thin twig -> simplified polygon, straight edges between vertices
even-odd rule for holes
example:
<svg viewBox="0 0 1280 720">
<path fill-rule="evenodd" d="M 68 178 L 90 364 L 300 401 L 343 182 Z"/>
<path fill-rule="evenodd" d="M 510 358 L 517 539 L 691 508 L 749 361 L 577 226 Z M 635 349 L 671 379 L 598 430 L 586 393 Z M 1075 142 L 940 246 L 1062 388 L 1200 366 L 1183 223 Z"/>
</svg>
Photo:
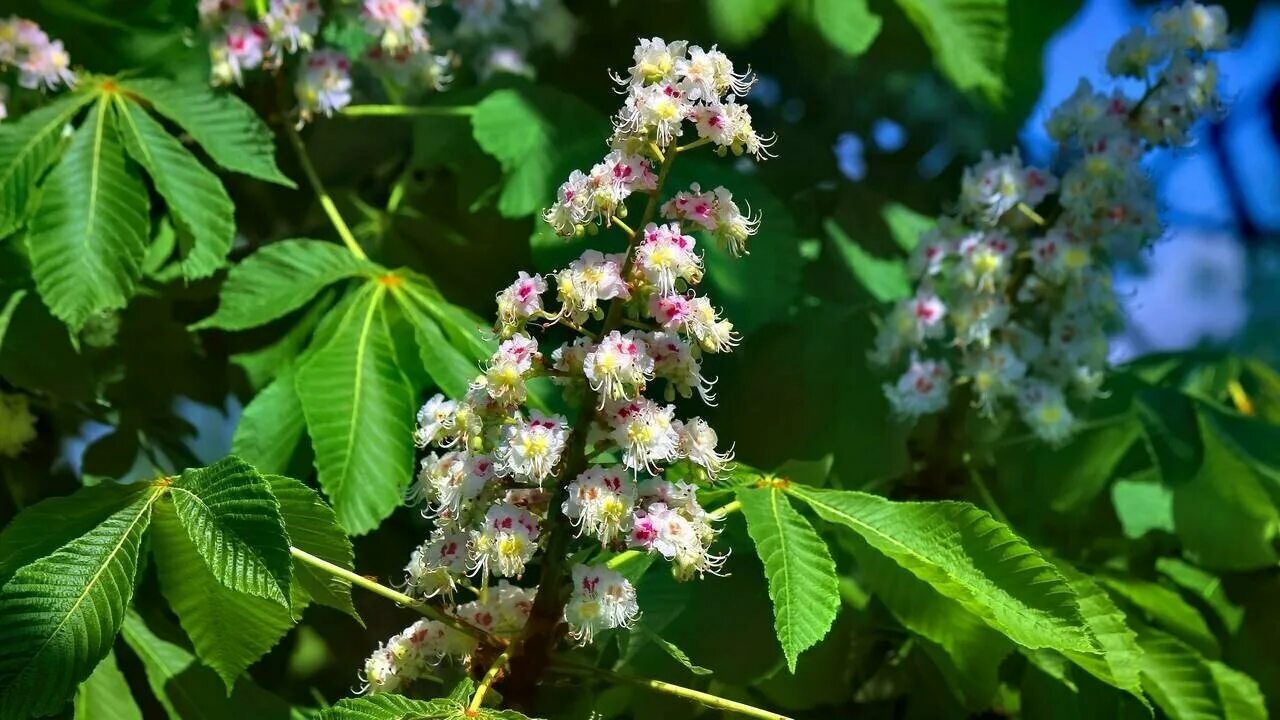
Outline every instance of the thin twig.
<svg viewBox="0 0 1280 720">
<path fill-rule="evenodd" d="M 611 223 L 620 227 L 626 232 L 629 238 L 634 238 L 637 232 L 629 226 L 618 216 L 615 215 L 610 218 Z"/>
<path fill-rule="evenodd" d="M 389 104 L 384 105 L 374 104 L 348 106 L 339 111 L 340 115 L 348 117 L 465 117 L 474 114 L 476 106 L 412 106 Z"/>
<path fill-rule="evenodd" d="M 599 668 L 589 667 L 573 664 L 557 663 L 550 666 L 549 670 L 565 675 L 584 677 L 596 676 L 616 682 L 623 683 L 687 699 L 708 707 L 764 720 L 793 720 L 787 716 L 701 691 L 658 680 L 630 676 Z"/>
<path fill-rule="evenodd" d="M 409 608 L 430 619 L 439 621 L 467 635 L 501 646 L 502 641 L 431 606 L 419 602 L 407 595 L 306 552 L 296 547 L 290 547 L 290 553 L 296 559 L 306 564 L 347 581 L 355 585 L 400 605 Z"/>
<path fill-rule="evenodd" d="M 676 148 L 676 153 L 683 153 L 698 148 L 711 142 L 710 137 L 704 137 L 690 143 Z"/>
<path fill-rule="evenodd" d="M 467 711 L 469 715 L 477 712 L 482 706 L 484 698 L 496 679 L 499 673 L 507 663 L 510 657 L 511 651 L 509 647 L 499 655 L 490 666 L 483 677 L 474 694 Z"/>
<path fill-rule="evenodd" d="M 287 136 L 294 147 L 299 158 L 301 166 L 321 205 L 338 234 L 351 253 L 361 260 L 369 259 L 345 221 L 341 216 L 332 198 L 327 192 L 309 158 L 305 145 L 294 127 L 286 123 L 284 126 Z"/>
</svg>

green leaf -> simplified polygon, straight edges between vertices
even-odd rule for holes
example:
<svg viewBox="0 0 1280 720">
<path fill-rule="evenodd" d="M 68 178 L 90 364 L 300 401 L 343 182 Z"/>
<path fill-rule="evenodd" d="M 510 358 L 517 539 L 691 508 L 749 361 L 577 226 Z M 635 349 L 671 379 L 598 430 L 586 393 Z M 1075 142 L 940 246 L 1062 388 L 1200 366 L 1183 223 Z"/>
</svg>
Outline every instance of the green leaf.
<svg viewBox="0 0 1280 720">
<path fill-rule="evenodd" d="M 275 162 L 274 136 L 248 105 L 231 93 L 215 91 L 202 82 L 179 82 L 158 78 L 119 80 L 118 85 L 125 91 L 139 96 L 153 107 L 155 111 L 171 120 L 194 138 L 217 164 L 228 170 L 241 173 L 294 189 L 297 185 L 281 173 Z"/>
<path fill-rule="evenodd" d="M 173 640 L 157 635 L 136 613 L 130 612 L 125 619 L 122 635 L 142 663 L 149 685 L 171 720 L 299 720 L 285 702 L 245 679 L 239 680 L 230 696 L 216 673 L 203 665 L 187 650 Z"/>
<path fill-rule="evenodd" d="M 53 553 L 66 544 L 96 528 L 104 519 L 132 503 L 147 486 L 141 483 L 125 485 L 113 482 L 104 482 L 95 486 L 84 488 L 68 496 L 49 498 L 24 510 L 0 532 L 0 583 L 4 582 L 21 567 Z"/>
<path fill-rule="evenodd" d="M 171 485 L 171 493 L 177 515 L 208 569 L 217 580 L 229 589 L 267 599 L 288 608 L 291 571 L 289 544 L 280 515 L 280 508 L 267 483 L 255 469 L 237 457 L 231 456 L 208 467 L 187 470 Z"/>
<path fill-rule="evenodd" d="M 3 349 L 6 335 L 12 318 L 18 307 L 26 297 L 28 292 L 25 288 L 16 290 L 6 298 L 2 307 L 0 307 L 0 349 Z"/>
<path fill-rule="evenodd" d="M 1157 583 L 1119 575 L 1103 575 L 1098 578 L 1105 586 L 1140 610 L 1153 623 L 1191 645 L 1207 657 L 1217 657 L 1220 652 L 1217 640 L 1200 612 L 1182 598 L 1178 592 Z"/>
<path fill-rule="evenodd" d="M 1171 486 L 1187 482 L 1196 475 L 1204 462 L 1205 450 L 1195 403 L 1189 396 L 1174 390 L 1153 387 L 1143 389 L 1138 395 L 1134 406 L 1142 424 L 1149 452 L 1162 480 Z"/>
<path fill-rule="evenodd" d="M 76 93 L 65 96 L 27 114 L 18 120 L 0 125 L 0 238 L 10 234 L 25 218 L 35 195 L 36 185 L 40 177 L 56 159 L 61 148 L 63 130 L 81 108 L 92 99 L 92 95 Z"/>
<path fill-rule="evenodd" d="M 1009 34 L 1006 0 L 898 0 L 899 6 L 919 30 L 933 53 L 935 64 L 960 90 L 978 90 L 990 101 L 999 103 L 1005 91 L 1003 69 Z"/>
<path fill-rule="evenodd" d="M 153 552 L 162 592 L 194 646 L 197 656 L 220 675 L 229 693 L 242 672 L 268 652 L 292 627 L 294 620 L 287 607 L 277 602 L 228 589 L 211 571 L 177 517 L 172 506 L 163 501 L 157 505 L 153 526 Z"/>
<path fill-rule="evenodd" d="M 477 364 L 454 347 L 434 318 L 429 313 L 431 307 L 438 303 L 414 285 L 392 287 L 392 293 L 405 317 L 413 327 L 421 362 L 427 373 L 446 395 L 453 398 L 462 398 L 479 371 Z"/>
<path fill-rule="evenodd" d="M 813 24 L 832 46 L 846 55 L 853 57 L 862 55 L 880 33 L 882 22 L 880 16 L 871 11 L 866 0 L 814 0 L 812 15 Z"/>
<path fill-rule="evenodd" d="M 419 720 L 431 720 L 445 718 L 463 710 L 463 706 L 454 700 L 440 699 L 427 701 L 410 699 L 402 696 L 386 693 L 380 693 L 363 697 L 342 699 L 332 707 L 322 710 L 319 716 L 320 720 Z"/>
<path fill-rule="evenodd" d="M 282 515 L 291 545 L 348 570 L 354 570 L 354 555 L 352 545 L 339 524 L 333 511 L 323 500 L 317 492 L 295 479 L 277 475 L 269 475 L 265 477 L 280 505 Z M 319 570 L 308 564 L 294 561 L 293 577 L 315 602 L 340 610 L 359 620 L 359 616 L 352 603 L 350 582 Z"/>
<path fill-rule="evenodd" d="M 828 218 L 824 223 L 824 227 L 836 245 L 850 270 L 872 297 L 882 303 L 898 300 L 911 295 L 911 287 L 908 280 L 904 261 L 900 259 L 885 259 L 871 255 L 843 231 L 835 220 Z"/>
<path fill-rule="evenodd" d="M 940 665 L 939 669 L 969 707 L 980 709 L 988 706 L 997 688 L 999 666 L 1014 646 L 1011 642 L 957 602 L 943 595 L 892 560 L 859 539 L 850 544 L 855 553 L 863 579 L 894 617 L 908 629 L 940 647 L 951 661 L 951 668 Z"/>
<path fill-rule="evenodd" d="M 1156 560 L 1156 569 L 1162 574 L 1178 585 L 1202 599 L 1221 621 L 1229 634 L 1234 635 L 1239 631 L 1244 620 L 1245 611 L 1231 599 L 1226 591 L 1220 578 L 1180 559 L 1169 557 L 1163 557 Z"/>
<path fill-rule="evenodd" d="M 243 410 L 232 438 L 231 452 L 244 459 L 263 473 L 281 473 L 287 471 L 290 459 L 305 433 L 305 423 L 301 405 L 295 386 L 294 371 L 291 364 L 255 396 Z"/>
<path fill-rule="evenodd" d="M 1150 628 L 1142 628 L 1138 640 L 1143 650 L 1143 686 L 1163 711 L 1173 720 L 1205 720 L 1221 718 L 1227 720 L 1264 720 L 1268 717 L 1264 700 L 1256 683 L 1246 675 L 1217 662 L 1206 660 L 1191 648 L 1172 636 Z"/>
<path fill-rule="evenodd" d="M 608 131 L 600 113 L 577 97 L 547 87 L 528 87 L 520 90 L 508 88 L 495 91 L 476 105 L 472 120 L 473 135 L 480 147 L 499 161 L 504 173 L 504 180 L 498 202 L 498 210 L 505 217 L 521 217 L 535 213 L 553 202 L 555 188 L 562 182 L 560 157 L 572 153 L 575 146 L 591 143 L 604 149 L 600 138 Z"/>
<path fill-rule="evenodd" d="M 242 330 L 265 324 L 303 306 L 326 287 L 343 279 L 376 273 L 378 269 L 376 265 L 357 258 L 342 246 L 318 240 L 291 239 L 273 243 L 260 249 L 232 267 L 221 290 L 218 310 L 211 316 L 195 324 L 196 329 L 215 328 L 227 330 Z"/>
<path fill-rule="evenodd" d="M 340 523 L 351 534 L 364 534 L 374 528 L 401 503 L 402 489 L 411 475 L 413 462 L 412 431 L 416 400 L 411 384 L 397 362 L 384 302 L 387 288 L 373 282 L 359 289 L 325 344 L 308 353 L 297 371 L 296 384 L 313 446 L 320 485 L 332 503 Z"/>
<path fill-rule="evenodd" d="M 1117 481 L 1112 485 L 1111 492 L 1113 505 L 1126 537 L 1136 540 L 1152 530 L 1174 533 L 1172 490 L 1159 481 L 1159 471 L 1152 471 Z"/>
<path fill-rule="evenodd" d="M 818 489 L 792 484 L 786 492 L 811 506 L 823 519 L 848 527 L 858 533 L 867 543 L 1016 642 L 1028 648 L 1047 648 L 1097 654 L 1101 650 L 1084 623 L 1076 594 L 1056 568 L 1006 526 L 970 504 L 957 502 L 895 502 L 861 492 Z"/>
<path fill-rule="evenodd" d="M 58 711 L 73 692 L 110 650 L 134 591 L 141 544 L 150 519 L 152 503 L 161 491 L 157 489 L 113 514 L 96 527 L 52 553 L 18 570 L 0 589 L 0 718 L 48 715 Z"/>
<path fill-rule="evenodd" d="M 775 627 L 790 670 L 794 674 L 799 654 L 817 643 L 829 632 L 840 604 L 835 566 L 827 547 L 808 521 L 791 504 L 777 486 L 762 488 L 740 488 L 737 494 L 752 539 L 763 564 L 774 609 Z"/>
<path fill-rule="evenodd" d="M 116 96 L 115 107 L 125 146 L 131 157 L 145 168 L 176 222 L 194 241 L 181 263 L 183 274 L 188 280 L 208 277 L 223 265 L 233 242 L 235 231 L 234 206 L 220 180 L 206 168 L 139 105 Z"/>
<path fill-rule="evenodd" d="M 1266 489 L 1262 479 L 1246 458 L 1237 455 L 1234 445 L 1223 437 L 1220 429 L 1201 415 L 1197 421 L 1203 446 L 1203 461 L 1191 478 L 1173 486 L 1173 515 L 1176 532 L 1183 545 L 1184 552 L 1199 565 L 1214 570 L 1249 570 L 1274 567 L 1278 558 L 1275 540 L 1280 530 L 1280 513 Z"/>
<path fill-rule="evenodd" d="M 642 621 L 637 627 L 640 633 L 663 650 L 672 658 L 692 673 L 700 676 L 711 675 L 713 671 L 694 663 L 685 652 L 673 643 L 663 638 L 655 631 Z"/>
<path fill-rule="evenodd" d="M 1071 651 L 1063 653 L 1067 658 L 1099 680 L 1129 693 L 1146 705 L 1148 704 L 1142 692 L 1140 676 L 1142 656 L 1134 631 L 1130 628 L 1125 615 L 1096 581 L 1065 562 L 1059 562 L 1058 567 L 1078 596 L 1082 616 L 1102 650 L 1102 656 Z"/>
<path fill-rule="evenodd" d="M 140 274 L 149 230 L 149 198 L 136 168 L 128 163 L 111 112 L 99 102 L 74 135 L 67 153 L 46 179 L 26 237 L 37 288 L 52 313 L 77 332 L 94 313 L 123 308 L 132 295 Z"/>
<path fill-rule="evenodd" d="M 769 24 L 786 4 L 786 0 L 709 0 L 707 6 L 711 23 L 716 39 L 732 44 L 745 44 L 761 36 Z"/>
<path fill-rule="evenodd" d="M 108 652 L 107 656 L 99 663 L 92 673 L 77 690 L 74 705 L 74 720 L 142 720 L 142 714 L 132 696 L 130 689 L 124 676 L 119 669 L 113 652 Z"/>
<path fill-rule="evenodd" d="M 881 207 L 881 216 L 888 227 L 891 235 L 898 246 L 908 253 L 914 250 L 922 235 L 936 226 L 936 220 L 902 204 L 890 202 Z"/>
</svg>

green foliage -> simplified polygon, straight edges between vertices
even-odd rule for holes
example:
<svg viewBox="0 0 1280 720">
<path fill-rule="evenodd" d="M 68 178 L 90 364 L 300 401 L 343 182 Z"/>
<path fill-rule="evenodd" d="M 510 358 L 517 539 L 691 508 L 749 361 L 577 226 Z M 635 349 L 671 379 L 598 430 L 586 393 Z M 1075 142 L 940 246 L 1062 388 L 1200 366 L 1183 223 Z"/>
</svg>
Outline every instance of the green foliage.
<svg viewBox="0 0 1280 720">
<path fill-rule="evenodd" d="M 0 713 L 0 718 L 53 715 L 108 653 L 134 592 L 144 533 L 149 525 L 153 503 L 160 493 L 154 490 L 114 513 L 96 527 L 44 557 L 19 569 L 0 589 Z"/>
<path fill-rule="evenodd" d="M 354 552 L 331 507 L 326 504 L 317 492 L 296 479 L 277 475 L 270 475 L 265 478 L 278 502 L 290 545 L 348 570 L 354 570 Z M 318 571 L 312 566 L 294 561 L 292 578 L 310 600 L 347 613 L 359 620 L 351 599 L 351 586 L 348 580 Z M 296 598 L 299 594 L 296 587 L 292 594 Z"/>
<path fill-rule="evenodd" d="M 127 681 L 117 666 L 115 655 L 109 652 L 77 690 L 74 703 L 75 712 L 74 716 L 75 720 L 142 720 L 142 714 L 131 694 Z"/>
<path fill-rule="evenodd" d="M 179 82 L 158 78 L 119 80 L 120 89 L 140 98 L 191 136 L 217 164 L 226 169 L 292 188 L 296 185 L 279 171 L 275 163 L 274 135 L 258 118 L 254 110 L 232 94 L 216 92 L 202 83 Z"/>
<path fill-rule="evenodd" d="M 230 590 L 266 599 L 287 608 L 289 604 L 290 571 L 289 542 L 281 517 L 279 503 L 272 494 L 270 486 L 252 466 L 233 456 L 206 468 L 188 470 L 171 485 L 170 492 L 177 517 L 203 563 L 216 581 Z M 191 555 L 182 549 L 184 562 Z"/>
<path fill-rule="evenodd" d="M 932 51 L 939 70 L 961 90 L 980 92 L 991 101 L 998 102 L 1004 94 L 1003 68 L 1009 33 L 1007 13 L 1007 0 L 898 0 L 898 4 L 919 30 Z"/>
<path fill-rule="evenodd" d="M 62 143 L 62 132 L 66 125 L 91 98 L 86 95 L 71 95 L 36 110 L 13 122 L 0 126 L 0 238 L 8 235 L 24 220 L 35 194 L 34 190 L 38 179 L 57 159 Z"/>
<path fill-rule="evenodd" d="M 403 489 L 412 469 L 412 424 L 416 408 L 414 391 L 396 356 L 387 313 L 387 288 L 374 283 L 359 290 L 336 320 L 328 343 L 311 349 L 300 364 L 295 381 L 315 453 L 320 485 L 332 502 L 340 522 L 351 534 L 363 534 L 373 529 L 400 504 Z"/>
<path fill-rule="evenodd" d="M 478 104 L 472 117 L 474 137 L 481 148 L 499 161 L 504 171 L 504 180 L 498 199 L 498 210 L 505 217 L 520 217 L 540 211 L 554 198 L 555 189 L 564 179 L 558 159 L 570 153 L 573 146 L 587 144 L 593 151 L 601 147 L 600 140 L 606 133 L 604 120 L 599 113 L 576 97 L 541 87 L 521 89 L 506 89 L 495 91 Z"/>
<path fill-rule="evenodd" d="M 160 501 L 154 519 L 153 543 L 156 568 L 163 593 L 202 662 L 216 671 L 230 691 L 241 673 L 269 650 L 292 628 L 294 620 L 288 607 L 278 602 L 232 589 L 210 570 L 205 557 L 187 534 L 172 503 Z"/>
<path fill-rule="evenodd" d="M 965 503 L 945 502 L 921 503 L 894 503 L 866 493 L 821 489 L 791 485 L 786 492 L 811 507 L 822 518 L 855 531 L 868 544 L 926 582 L 943 595 L 954 600 L 1024 647 L 1091 653 L 1099 652 L 1097 641 L 1083 623 L 1077 596 L 1054 566 L 1021 539 L 987 513 Z"/>
<path fill-rule="evenodd" d="M 879 34 L 882 24 L 881 18 L 869 9 L 867 0 L 813 0 L 812 19 L 815 26 L 823 35 L 831 45 L 847 55 L 855 57 L 864 53 Z"/>
<path fill-rule="evenodd" d="M 254 253 L 231 269 L 220 293 L 220 302 L 217 312 L 198 323 L 196 327 L 241 330 L 260 326 L 282 317 L 306 304 L 326 287 L 347 278 L 373 275 L 379 268 L 355 257 L 342 246 L 317 240 L 291 239 L 273 243 Z"/>
<path fill-rule="evenodd" d="M 141 662 L 151 690 L 171 720 L 189 720 L 193 718 L 212 720 L 242 720 L 249 718 L 268 720 L 297 720 L 297 714 L 291 712 L 288 704 L 245 679 L 241 679 L 229 694 L 215 671 L 203 665 L 186 649 L 171 638 L 171 633 L 161 634 L 153 630 L 135 613 L 129 613 L 124 620 L 123 637 Z"/>
<path fill-rule="evenodd" d="M 149 199 L 137 168 L 128 164 L 111 108 L 101 103 L 92 108 L 83 124 L 77 129 L 64 156 L 43 185 L 26 240 L 37 288 L 53 314 L 78 332 L 92 314 L 123 308 L 135 291 L 146 246 Z"/>
<path fill-rule="evenodd" d="M 439 699 L 427 701 L 415 700 L 392 694 L 377 694 L 369 697 L 346 699 L 323 711 L 320 716 L 322 720 L 397 720 L 408 717 L 421 718 L 425 720 L 449 718 L 463 708 L 455 701 Z"/>
<path fill-rule="evenodd" d="M 1188 720 L 1194 718 L 1226 718 L 1242 720 L 1264 719 L 1268 716 L 1264 701 L 1256 683 L 1247 676 L 1216 661 L 1207 660 L 1185 644 L 1169 635 L 1153 629 L 1143 629 L 1139 635 L 1139 642 L 1143 650 L 1142 672 L 1143 686 L 1161 709 L 1173 720 Z"/>
<path fill-rule="evenodd" d="M 795 510 L 790 501 L 777 486 L 760 488 L 739 488 L 737 495 L 768 579 L 770 597 L 773 603 L 777 635 L 786 656 L 788 667 L 794 674 L 799 654 L 816 644 L 826 635 L 835 619 L 839 604 L 835 565 L 825 545 L 807 520 Z"/>
</svg>

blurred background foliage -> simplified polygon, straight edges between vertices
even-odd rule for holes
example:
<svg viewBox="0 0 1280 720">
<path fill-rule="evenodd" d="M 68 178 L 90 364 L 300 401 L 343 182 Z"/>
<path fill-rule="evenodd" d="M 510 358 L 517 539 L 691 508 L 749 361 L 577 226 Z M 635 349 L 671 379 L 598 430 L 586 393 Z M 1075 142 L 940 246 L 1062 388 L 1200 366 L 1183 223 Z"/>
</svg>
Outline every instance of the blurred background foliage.
<svg viewBox="0 0 1280 720">
<path fill-rule="evenodd" d="M 427 104 L 473 105 L 508 87 L 518 99 L 499 119 L 541 129 L 510 146 L 500 126 L 488 142 L 469 117 L 337 118 L 316 122 L 304 134 L 319 173 L 374 260 L 427 274 L 451 302 L 491 317 L 494 293 L 522 269 L 550 270 L 575 251 L 534 222 L 568 172 L 598 158 L 616 98 L 605 71 L 626 67 L 635 38 L 655 35 L 721 46 L 761 75 L 750 100 L 758 128 L 778 133 L 777 159 L 757 166 L 690 162 L 676 174 L 724 184 L 765 214 L 746 261 L 732 265 L 710 256 L 708 283 L 747 338 L 737 353 L 708 360 L 721 403 L 709 418 L 743 462 L 804 482 L 870 490 L 899 498 L 979 498 L 951 464 L 930 461 L 965 444 L 940 425 L 908 429 L 893 421 L 866 356 L 879 303 L 905 293 L 904 252 L 956 194 L 961 171 L 983 151 L 1019 146 L 1033 159 L 1048 152 L 1038 124 L 1081 74 L 1101 75 L 1104 48 L 1150 8 L 1120 0 L 648 0 L 566 2 L 575 20 L 570 51 L 532 54 L 533 78 L 499 74 L 482 80 L 464 65 L 453 90 L 428 98 Z M 1129 320 L 1116 337 L 1116 359 L 1125 362 L 1087 432 L 1055 452 L 1019 437 L 983 438 L 983 473 L 1014 528 L 1038 546 L 1116 579 L 1108 585 L 1131 613 L 1251 675 L 1280 712 L 1280 575 L 1277 571 L 1280 429 L 1255 419 L 1280 420 L 1276 242 L 1280 221 L 1280 5 L 1234 0 L 1227 3 L 1238 46 L 1224 57 L 1224 82 L 1234 110 L 1186 155 L 1153 162 L 1171 230 L 1168 245 L 1123 271 L 1121 289 Z M 307 311 L 245 334 L 187 329 L 214 309 L 221 276 L 189 284 L 156 271 L 126 311 L 94 320 L 74 342 L 34 297 L 17 303 L 0 348 L 0 379 L 32 397 L 39 435 L 21 456 L 1 459 L 0 517 L 102 477 L 137 477 L 214 460 L 226 454 L 239 411 L 264 384 L 276 348 Z M 1139 703 L 1077 672 L 1072 690 L 1027 656 L 991 649 L 982 671 L 961 672 L 939 644 L 905 628 L 898 611 L 867 591 L 869 569 L 842 555 L 844 608 L 832 633 L 788 674 L 775 638 L 762 572 L 739 516 L 729 518 L 723 544 L 733 549 L 727 576 L 678 586 L 664 573 L 649 573 L 638 587 L 647 622 L 714 673 L 703 681 L 649 642 L 603 650 L 637 674 L 705 685 L 718 694 L 782 708 L 798 717 L 952 717 L 981 711 L 1037 717 L 1142 716 Z M 76 64 L 96 72 L 163 74 L 203 83 L 209 65 L 192 3 L 175 0 L 18 0 L 5 10 L 35 19 L 66 44 Z M 346 695 L 368 650 L 408 621 L 382 600 L 358 595 L 364 629 L 321 606 L 250 672 L 255 682 L 290 701 L 309 706 Z M 236 259 L 280 238 L 333 236 L 311 192 L 226 176 L 236 207 Z M 700 710 L 684 702 L 625 688 L 588 691 L 577 685 L 555 691 L 554 717 L 692 717 Z M 426 523 L 407 508 L 355 543 L 359 572 L 394 581 Z M 13 243 L 0 243 L 0 295 L 26 283 Z M 241 92 L 269 123 L 281 122 L 273 88 L 263 80 Z M 313 474 L 305 441 L 284 468 L 297 478 Z M 281 139 L 277 159 L 287 176 L 303 178 L 295 156 Z M 120 654 L 124 675 L 142 687 L 137 659 Z M 375 102 L 383 90 L 365 77 L 363 97 Z M 431 15 L 449 23 L 447 6 Z"/>
</svg>

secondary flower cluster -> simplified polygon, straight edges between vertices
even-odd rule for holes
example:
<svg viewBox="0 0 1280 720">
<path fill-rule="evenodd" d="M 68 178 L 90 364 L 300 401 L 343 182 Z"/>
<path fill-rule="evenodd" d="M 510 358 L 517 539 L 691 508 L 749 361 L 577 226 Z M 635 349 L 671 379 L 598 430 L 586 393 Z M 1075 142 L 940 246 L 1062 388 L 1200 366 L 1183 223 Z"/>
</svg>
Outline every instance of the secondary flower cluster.
<svg viewBox="0 0 1280 720">
<path fill-rule="evenodd" d="M 350 103 L 352 88 L 352 59 L 337 49 L 316 49 L 324 16 L 320 0 L 271 0 L 265 13 L 251 20 L 241 0 L 200 0 L 199 13 L 202 26 L 214 35 L 210 48 L 213 65 L 211 81 L 216 85 L 242 84 L 245 72 L 261 68 L 271 70 L 279 69 L 289 55 L 302 54 L 295 73 L 295 92 L 303 121 L 317 114 L 330 115 Z M 402 86 L 442 89 L 449 83 L 451 61 L 447 56 L 434 54 L 426 31 L 427 7 L 425 0 L 364 0 L 360 5 L 358 23 L 365 31 L 368 48 L 362 56 L 367 66 Z"/>
<path fill-rule="evenodd" d="M 691 124 L 700 144 L 713 143 L 719 152 L 748 153 L 759 159 L 768 157 L 773 138 L 756 133 L 747 106 L 736 101 L 748 92 L 754 81 L 748 73 L 735 73 L 732 61 L 713 46 L 709 51 L 682 41 L 667 43 L 660 38 L 642 39 L 634 52 L 634 63 L 626 76 L 613 76 L 622 87 L 626 102 L 613 119 L 614 131 L 609 143 L 613 151 L 587 173 L 576 170 L 560 188 L 557 202 L 543 216 L 559 235 L 568 237 L 625 216 L 625 200 L 634 192 L 651 192 L 657 179 L 653 170 L 651 146 L 667 147 L 683 136 L 687 125 Z M 742 213 L 729 192 L 721 186 L 705 193 L 695 184 L 663 205 L 662 210 L 665 219 L 686 221 L 708 231 L 739 254 L 759 221 Z"/>
<path fill-rule="evenodd" d="M 1107 361 L 1107 335 L 1117 316 L 1108 259 L 1140 250 L 1161 234 L 1152 184 L 1140 166 L 1143 155 L 1155 147 L 1185 145 L 1196 120 L 1219 111 L 1216 66 L 1205 53 L 1227 47 L 1225 12 L 1190 1 L 1155 14 L 1150 28 L 1138 28 L 1121 38 L 1109 52 L 1107 66 L 1112 76 L 1144 79 L 1149 89 L 1138 98 L 1117 90 L 1097 92 L 1083 79 L 1074 94 L 1054 110 L 1046 124 L 1050 136 L 1061 144 L 1062 165 L 1053 172 L 1024 164 L 1016 151 L 999 157 L 987 155 L 964 173 L 957 210 L 921 238 L 909 265 L 917 286 L 914 296 L 899 302 L 883 320 L 872 359 L 886 365 L 906 362 L 906 371 L 884 390 L 897 413 L 909 420 L 947 408 L 953 386 L 967 383 L 975 406 L 987 416 L 995 416 L 1006 402 L 1015 405 L 1025 423 L 1042 439 L 1056 444 L 1070 437 L 1076 422 L 1070 399 L 1086 401 L 1099 393 Z"/>
<path fill-rule="evenodd" d="M 17 70 L 17 82 L 20 87 L 48 91 L 56 90 L 61 86 L 71 87 L 75 82 L 75 75 L 70 69 L 70 59 L 60 40 L 53 40 L 34 22 L 11 15 L 8 19 L 0 19 L 0 72 L 6 72 L 11 67 Z M 10 89 L 8 85 L 0 83 L 0 121 L 7 117 L 7 105 Z"/>
<path fill-rule="evenodd" d="M 610 201 L 601 219 L 626 234 L 626 251 L 613 254 L 589 249 L 566 267 L 545 276 L 522 273 L 496 296 L 498 348 L 462 398 L 432 397 L 419 411 L 414 438 L 420 448 L 429 448 L 410 494 L 435 526 L 406 567 L 405 591 L 419 598 L 441 597 L 452 615 L 486 633 L 507 639 L 521 635 L 536 590 L 515 588 L 531 563 L 540 562 L 542 582 L 573 583 L 561 615 L 573 639 L 586 644 L 604 630 L 630 627 L 640 613 L 634 587 L 609 561 L 640 553 L 666 558 L 678 579 L 719 572 L 725 557 L 711 550 L 719 529 L 697 500 L 697 485 L 715 480 L 731 461 L 733 451 L 720 449 L 716 432 L 701 418 L 678 419 L 675 406 L 649 396 L 715 399 L 701 365 L 706 354 L 729 351 L 739 340 L 733 326 L 696 287 L 704 275 L 703 257 L 683 225 L 723 237 L 740 252 L 759 221 L 745 219 L 723 187 L 705 193 L 696 185 L 660 203 L 668 165 L 693 148 L 676 146 L 677 130 L 645 121 L 614 134 L 612 151 L 590 176 L 575 172 L 566 188 L 587 176 L 600 180 L 592 189 Z M 691 107 L 737 107 L 723 93 L 749 85 L 723 55 L 654 40 L 641 40 L 630 75 L 636 79 L 623 114 L 635 106 L 635 93 L 650 87 L 670 87 L 692 122 Z M 372 690 L 394 687 L 444 655 L 464 659 L 470 647 L 445 642 L 430 624 L 415 627 L 433 629 L 415 646 L 402 633 L 370 657 L 364 676 Z M 529 384 L 548 380 L 582 405 L 575 423 L 542 407 Z M 646 195 L 646 217 L 635 231 L 620 220 L 632 190 Z M 534 333 L 559 324 L 574 336 L 544 351 Z M 539 555 L 555 536 L 581 543 L 554 561 Z M 569 556 L 577 559 L 570 572 L 554 574 Z M 454 606 L 463 591 L 477 600 Z M 554 210 L 546 220 L 558 226 Z"/>
</svg>

